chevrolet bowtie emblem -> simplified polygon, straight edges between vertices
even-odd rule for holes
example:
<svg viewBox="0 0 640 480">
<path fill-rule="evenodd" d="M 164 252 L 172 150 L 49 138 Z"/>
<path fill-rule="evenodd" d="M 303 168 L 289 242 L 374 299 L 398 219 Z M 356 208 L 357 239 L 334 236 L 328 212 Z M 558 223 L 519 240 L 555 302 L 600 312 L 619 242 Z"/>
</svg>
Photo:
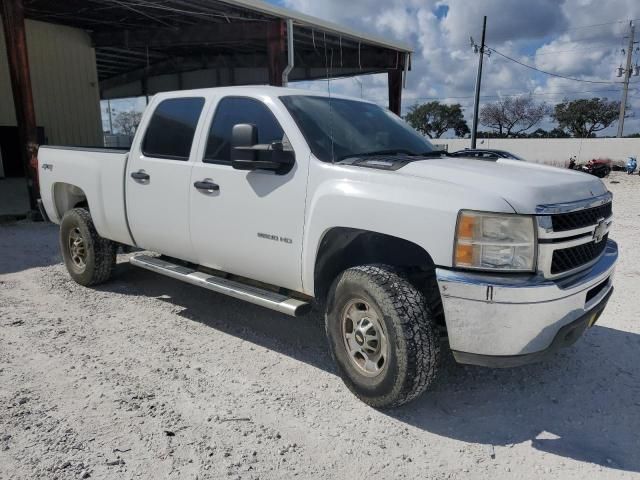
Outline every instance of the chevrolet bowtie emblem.
<svg viewBox="0 0 640 480">
<path fill-rule="evenodd" d="M 607 226 L 604 219 L 600 219 L 594 231 L 593 236 L 594 243 L 600 243 L 603 239 L 607 232 Z"/>
</svg>

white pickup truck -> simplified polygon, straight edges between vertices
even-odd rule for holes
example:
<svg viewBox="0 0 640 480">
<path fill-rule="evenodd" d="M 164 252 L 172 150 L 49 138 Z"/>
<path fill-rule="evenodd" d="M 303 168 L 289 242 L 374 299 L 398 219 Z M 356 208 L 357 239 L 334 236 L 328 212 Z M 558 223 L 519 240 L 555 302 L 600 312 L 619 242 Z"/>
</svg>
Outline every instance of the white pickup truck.
<svg viewBox="0 0 640 480">
<path fill-rule="evenodd" d="M 366 101 L 305 91 L 268 87 L 234 87 L 157 94 L 148 106 L 129 152 L 44 146 L 39 149 L 39 170 L 43 209 L 50 220 L 60 224 L 60 247 L 71 278 L 86 287 L 109 279 L 119 245 L 134 246 L 149 252 L 132 255 L 131 264 L 294 316 L 308 312 L 313 304 L 324 307 L 328 343 L 344 382 L 360 399 L 375 407 L 394 407 L 419 396 L 435 379 L 442 344 L 451 349 L 457 362 L 495 367 L 514 366 L 537 360 L 575 340 L 598 319 L 612 292 L 612 279 L 618 255 L 617 244 L 607 237 L 612 220 L 612 196 L 600 179 L 578 172 L 507 159 L 449 158 L 389 111 Z"/>
</svg>

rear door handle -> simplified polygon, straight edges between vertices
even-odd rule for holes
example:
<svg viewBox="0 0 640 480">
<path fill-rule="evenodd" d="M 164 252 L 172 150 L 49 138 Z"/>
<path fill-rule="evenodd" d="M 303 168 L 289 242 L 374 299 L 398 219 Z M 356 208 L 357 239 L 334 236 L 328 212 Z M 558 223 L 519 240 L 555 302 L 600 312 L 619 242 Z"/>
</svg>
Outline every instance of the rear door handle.
<svg viewBox="0 0 640 480">
<path fill-rule="evenodd" d="M 213 182 L 206 180 L 202 181 L 198 181 L 194 182 L 194 187 L 199 190 L 201 191 L 205 191 L 209 193 L 211 193 L 219 191 L 220 189 L 219 185 Z"/>
<path fill-rule="evenodd" d="M 136 180 L 143 181 L 147 181 L 150 179 L 150 175 L 141 170 L 140 171 L 134 172 L 131 173 L 131 177 Z"/>
</svg>

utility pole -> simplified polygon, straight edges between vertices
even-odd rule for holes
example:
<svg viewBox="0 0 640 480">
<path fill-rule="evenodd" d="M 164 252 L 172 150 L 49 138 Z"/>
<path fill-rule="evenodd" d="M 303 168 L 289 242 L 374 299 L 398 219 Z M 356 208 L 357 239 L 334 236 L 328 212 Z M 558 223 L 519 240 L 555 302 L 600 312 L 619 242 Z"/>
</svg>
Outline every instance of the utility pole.
<svg viewBox="0 0 640 480">
<path fill-rule="evenodd" d="M 630 78 L 633 71 L 634 70 L 631 65 L 635 41 L 634 37 L 635 31 L 635 27 L 632 20 L 630 23 L 629 43 L 626 53 L 626 66 L 624 70 L 619 67 L 618 72 L 624 74 L 622 99 L 621 100 L 620 111 L 618 125 L 617 137 L 619 138 L 623 137 L 624 123 L 626 112 L 626 107 L 628 92 Z"/>
<path fill-rule="evenodd" d="M 482 75 L 483 59 L 485 52 L 485 45 L 486 29 L 487 17 L 484 15 L 482 34 L 481 39 L 481 43 L 479 47 L 474 42 L 472 37 L 471 39 L 471 43 L 476 53 L 479 53 L 479 59 L 475 90 L 474 110 L 471 137 L 471 148 L 476 149 L 476 142 L 478 122 L 480 93 Z"/>
<path fill-rule="evenodd" d="M 112 115 L 112 113 L 110 99 L 108 99 L 107 102 L 108 108 L 107 106 L 109 117 L 109 131 L 112 136 L 113 134 Z"/>
</svg>

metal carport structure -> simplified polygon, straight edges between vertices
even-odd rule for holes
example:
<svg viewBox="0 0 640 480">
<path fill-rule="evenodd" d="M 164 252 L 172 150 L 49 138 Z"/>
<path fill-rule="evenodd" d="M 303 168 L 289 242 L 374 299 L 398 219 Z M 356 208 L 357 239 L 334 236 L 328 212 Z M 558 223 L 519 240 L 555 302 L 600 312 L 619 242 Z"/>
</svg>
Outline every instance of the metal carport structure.
<svg viewBox="0 0 640 480">
<path fill-rule="evenodd" d="M 256 0 L 55 0 L 2 0 L 2 14 L 16 115 L 33 208 L 37 197 L 36 166 L 33 160 L 36 147 L 36 121 L 31 86 L 24 18 L 78 28 L 89 32 L 94 47 L 101 99 L 151 95 L 160 91 L 231 85 L 256 84 L 282 85 L 288 80 L 295 81 L 345 77 L 377 73 L 388 73 L 389 109 L 400 115 L 403 76 L 410 68 L 412 47 L 370 35 L 359 33 L 332 23 Z"/>
</svg>

